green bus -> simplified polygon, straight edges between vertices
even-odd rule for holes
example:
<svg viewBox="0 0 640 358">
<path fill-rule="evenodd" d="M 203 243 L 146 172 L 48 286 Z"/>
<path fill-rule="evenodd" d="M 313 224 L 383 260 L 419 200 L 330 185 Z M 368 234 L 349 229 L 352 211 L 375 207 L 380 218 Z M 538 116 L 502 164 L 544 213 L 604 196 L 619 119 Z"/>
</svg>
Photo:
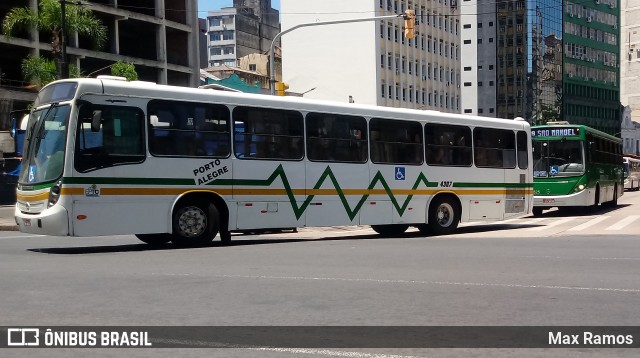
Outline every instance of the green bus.
<svg viewBox="0 0 640 358">
<path fill-rule="evenodd" d="M 608 207 L 615 207 L 618 199 L 624 192 L 622 141 L 621 139 L 583 125 L 571 125 L 566 122 L 551 122 L 546 125 L 532 126 L 532 136 L 534 191 L 533 215 L 540 216 L 544 209 L 555 207 L 562 209 L 570 207 L 586 207 L 594 210 L 601 204 Z"/>
</svg>

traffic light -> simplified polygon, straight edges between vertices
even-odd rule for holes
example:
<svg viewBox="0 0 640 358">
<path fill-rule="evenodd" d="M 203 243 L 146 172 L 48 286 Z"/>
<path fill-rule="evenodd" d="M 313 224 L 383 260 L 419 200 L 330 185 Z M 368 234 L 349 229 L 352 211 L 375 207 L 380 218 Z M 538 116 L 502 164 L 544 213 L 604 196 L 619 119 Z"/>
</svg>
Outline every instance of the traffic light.
<svg viewBox="0 0 640 358">
<path fill-rule="evenodd" d="M 411 39 L 415 37 L 415 10 L 413 10 L 409 9 L 405 11 L 404 20 L 404 37 L 407 39 Z"/>
<path fill-rule="evenodd" d="M 276 82 L 275 87 L 277 96 L 285 96 L 285 89 L 286 91 L 289 87 L 288 85 L 282 82 Z"/>
</svg>

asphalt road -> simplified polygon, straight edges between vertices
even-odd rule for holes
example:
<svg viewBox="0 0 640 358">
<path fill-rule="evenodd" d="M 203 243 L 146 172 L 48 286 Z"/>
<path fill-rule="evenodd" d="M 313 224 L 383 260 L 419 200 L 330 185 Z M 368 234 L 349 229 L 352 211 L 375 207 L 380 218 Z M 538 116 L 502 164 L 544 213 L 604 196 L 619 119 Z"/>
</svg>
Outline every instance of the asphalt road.
<svg viewBox="0 0 640 358">
<path fill-rule="evenodd" d="M 422 237 L 414 233 L 402 238 L 379 238 L 365 228 L 304 229 L 297 233 L 234 237 L 234 245 L 188 249 L 151 249 L 131 236 L 91 238 L 67 238 L 32 236 L 14 232 L 0 232 L 0 312 L 3 326 L 126 325 L 155 326 L 251 326 L 260 325 L 305 326 L 353 325 L 360 326 L 527 326 L 640 325 L 640 278 L 640 251 L 639 220 L 629 220 L 640 206 L 640 194 L 624 195 L 620 209 L 589 216 L 559 216 L 550 211 L 538 224 L 522 224 L 533 219 L 525 218 L 519 223 L 471 226 L 454 236 Z M 506 349 L 309 349 L 305 350 L 251 349 L 189 349 L 111 350 L 90 351 L 90 356 L 137 356 L 338 357 L 479 356 L 483 357 L 512 356 L 568 357 L 637 356 L 637 350 L 539 349 L 520 350 Z M 13 350 L 9 356 L 87 356 L 88 350 Z M 631 221 L 619 230 L 604 229 L 621 226 L 621 220 Z M 585 224 L 605 215 L 598 223 Z M 589 230 L 570 230 L 581 225 Z"/>
</svg>

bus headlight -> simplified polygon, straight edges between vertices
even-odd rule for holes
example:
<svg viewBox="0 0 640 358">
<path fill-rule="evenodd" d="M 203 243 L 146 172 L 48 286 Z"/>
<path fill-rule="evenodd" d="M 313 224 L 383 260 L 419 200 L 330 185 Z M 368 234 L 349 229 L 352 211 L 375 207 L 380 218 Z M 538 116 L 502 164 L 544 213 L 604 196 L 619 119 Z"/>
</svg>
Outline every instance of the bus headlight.
<svg viewBox="0 0 640 358">
<path fill-rule="evenodd" d="M 577 192 L 584 190 L 587 187 L 583 184 L 580 184 L 576 187 L 575 187 L 574 191 Z"/>
<path fill-rule="evenodd" d="M 51 207 L 57 203 L 60 197 L 62 182 L 60 179 L 55 185 L 51 187 L 49 195 L 48 206 L 49 207 Z"/>
</svg>

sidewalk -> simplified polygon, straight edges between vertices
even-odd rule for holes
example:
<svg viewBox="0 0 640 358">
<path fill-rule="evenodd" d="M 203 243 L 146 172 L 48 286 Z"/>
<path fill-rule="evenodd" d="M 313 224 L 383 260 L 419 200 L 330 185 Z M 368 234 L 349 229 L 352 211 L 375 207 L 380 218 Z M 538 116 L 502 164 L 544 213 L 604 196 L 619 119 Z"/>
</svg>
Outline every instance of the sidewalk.
<svg viewBox="0 0 640 358">
<path fill-rule="evenodd" d="M 15 221 L 14 214 L 14 205 L 0 205 L 0 231 L 18 231 L 18 227 Z"/>
</svg>

